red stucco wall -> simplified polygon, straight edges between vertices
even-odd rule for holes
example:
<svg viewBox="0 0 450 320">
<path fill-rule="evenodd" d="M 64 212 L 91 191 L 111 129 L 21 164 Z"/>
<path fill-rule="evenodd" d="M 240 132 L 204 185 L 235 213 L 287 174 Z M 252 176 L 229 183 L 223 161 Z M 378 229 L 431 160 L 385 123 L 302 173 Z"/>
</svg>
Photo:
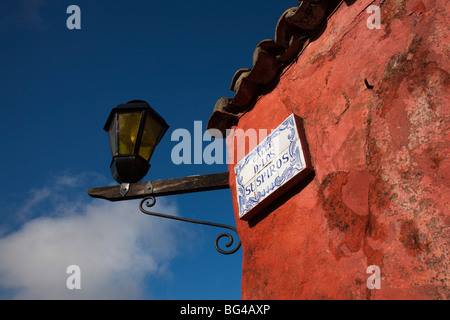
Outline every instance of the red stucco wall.
<svg viewBox="0 0 450 320">
<path fill-rule="evenodd" d="M 240 118 L 237 128 L 248 129 L 275 128 L 292 112 L 303 118 L 315 175 L 306 186 L 300 185 L 278 199 L 260 215 L 250 222 L 238 220 L 235 190 L 234 164 L 230 165 L 230 181 L 238 230 L 243 246 L 242 299 L 449 299 L 449 269 L 450 143 L 449 66 L 449 8 L 447 0 L 360 0 L 350 4 L 344 3 L 328 21 L 325 31 L 305 49 L 296 62 L 286 69 L 277 86 L 269 93 L 261 97 L 253 109 Z M 370 3 L 381 7 L 381 29 L 367 29 L 366 22 L 370 15 L 365 10 Z M 369 290 L 366 285 L 368 265 L 378 265 L 381 271 L 381 289 Z M 366 88 L 365 79 L 374 89 Z"/>
</svg>

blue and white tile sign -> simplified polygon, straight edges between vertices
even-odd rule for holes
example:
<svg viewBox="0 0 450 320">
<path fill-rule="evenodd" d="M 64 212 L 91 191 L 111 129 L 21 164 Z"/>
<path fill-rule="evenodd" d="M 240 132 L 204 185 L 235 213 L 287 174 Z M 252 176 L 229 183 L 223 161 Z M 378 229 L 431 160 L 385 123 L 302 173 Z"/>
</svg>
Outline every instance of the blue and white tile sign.
<svg viewBox="0 0 450 320">
<path fill-rule="evenodd" d="M 242 159 L 235 167 L 237 197 L 239 209 L 239 215 L 241 219 L 246 220 L 250 219 L 260 209 L 270 202 L 271 195 L 280 194 L 292 186 L 292 183 L 296 183 L 312 171 L 306 144 L 300 119 L 292 113 L 287 119 L 267 136 L 258 146 Z"/>
</svg>

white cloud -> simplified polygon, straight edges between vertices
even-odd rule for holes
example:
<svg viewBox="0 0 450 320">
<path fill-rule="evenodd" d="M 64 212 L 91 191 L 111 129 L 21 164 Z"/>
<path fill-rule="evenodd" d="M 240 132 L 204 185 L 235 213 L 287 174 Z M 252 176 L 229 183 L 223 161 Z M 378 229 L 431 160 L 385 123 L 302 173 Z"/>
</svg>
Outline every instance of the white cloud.
<svg viewBox="0 0 450 320">
<path fill-rule="evenodd" d="M 47 188 L 43 187 L 45 188 L 36 189 L 32 189 L 30 192 L 30 197 L 18 211 L 17 214 L 20 218 L 22 218 L 35 206 L 40 203 L 47 198 L 51 196 L 51 190 Z"/>
<path fill-rule="evenodd" d="M 22 228 L 0 239 L 0 292 L 12 299 L 131 299 L 148 298 L 145 285 L 146 277 L 167 272 L 167 266 L 176 253 L 176 240 L 174 236 L 175 224 L 171 224 L 164 220 L 144 215 L 138 210 L 138 201 L 129 201 L 112 203 L 100 200 L 90 200 L 86 202 L 72 202 L 59 196 L 66 209 L 61 215 L 61 207 L 56 204 L 54 208 L 49 208 L 48 215 L 39 217 L 25 223 Z M 81 269 L 81 290 L 69 290 L 66 286 L 66 280 L 70 275 L 65 273 L 69 265 L 78 265 Z M 176 214 L 176 208 L 159 199 L 154 211 Z M 33 204 L 38 206 L 39 196 Z M 51 210 L 58 210 L 57 215 Z"/>
</svg>

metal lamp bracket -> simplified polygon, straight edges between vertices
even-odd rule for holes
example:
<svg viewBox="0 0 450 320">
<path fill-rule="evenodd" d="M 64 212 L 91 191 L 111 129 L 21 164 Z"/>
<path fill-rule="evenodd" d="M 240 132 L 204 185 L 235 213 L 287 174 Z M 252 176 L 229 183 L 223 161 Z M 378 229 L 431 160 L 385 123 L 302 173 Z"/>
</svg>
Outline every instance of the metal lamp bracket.
<svg viewBox="0 0 450 320">
<path fill-rule="evenodd" d="M 230 241 L 224 245 L 228 248 L 232 246 L 234 241 L 233 236 L 228 233 L 222 233 L 216 238 L 215 245 L 217 251 L 223 254 L 230 254 L 234 253 L 240 248 L 241 244 L 236 228 L 227 225 L 185 218 L 158 213 L 153 212 L 146 209 L 152 207 L 156 204 L 156 196 L 162 196 L 173 195 L 229 188 L 229 177 L 228 172 L 213 174 L 192 176 L 186 177 L 152 181 L 139 183 L 123 183 L 118 186 L 113 186 L 89 189 L 88 194 L 92 197 L 105 199 L 111 201 L 121 201 L 135 199 L 142 199 L 139 206 L 140 210 L 145 214 L 169 219 L 211 226 L 233 230 L 239 240 L 236 247 L 232 250 L 224 250 L 219 248 L 219 240 L 223 237 L 227 237 Z"/>
<path fill-rule="evenodd" d="M 239 241 L 237 245 L 234 249 L 230 250 L 224 250 L 219 247 L 219 240 L 223 237 L 227 237 L 229 241 L 224 245 L 228 248 L 233 245 L 234 239 L 232 235 L 228 233 L 223 233 L 216 237 L 215 243 L 215 247 L 217 251 L 223 254 L 227 255 L 232 254 L 239 250 L 241 246 L 241 242 L 238 235 L 236 228 L 228 225 L 221 224 L 191 219 L 153 212 L 148 210 L 143 207 L 152 207 L 156 204 L 156 200 L 155 196 L 151 195 L 141 200 L 139 207 L 140 211 L 145 214 L 148 215 L 175 220 L 187 222 L 192 223 L 205 225 L 228 229 L 234 231 L 237 236 Z"/>
<path fill-rule="evenodd" d="M 145 189 L 145 193 L 148 194 L 153 194 L 153 185 L 151 181 L 150 181 L 146 184 Z"/>
<path fill-rule="evenodd" d="M 121 183 L 120 187 L 120 191 L 119 191 L 122 196 L 122 197 L 126 196 L 126 195 L 128 192 L 130 188 L 130 184 L 128 183 Z"/>
</svg>

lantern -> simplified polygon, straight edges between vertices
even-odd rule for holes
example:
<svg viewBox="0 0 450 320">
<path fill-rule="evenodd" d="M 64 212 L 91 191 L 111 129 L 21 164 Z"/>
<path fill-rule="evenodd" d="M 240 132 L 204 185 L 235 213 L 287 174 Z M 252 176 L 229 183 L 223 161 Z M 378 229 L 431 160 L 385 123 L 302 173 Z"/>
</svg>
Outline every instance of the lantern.
<svg viewBox="0 0 450 320">
<path fill-rule="evenodd" d="M 120 104 L 112 110 L 103 129 L 108 132 L 112 156 L 112 160 L 110 168 L 113 178 L 119 183 L 132 183 L 140 181 L 147 173 L 150 167 L 149 161 L 156 147 L 169 127 L 163 118 L 144 101 L 138 100 L 134 100 L 124 104 Z"/>
</svg>

